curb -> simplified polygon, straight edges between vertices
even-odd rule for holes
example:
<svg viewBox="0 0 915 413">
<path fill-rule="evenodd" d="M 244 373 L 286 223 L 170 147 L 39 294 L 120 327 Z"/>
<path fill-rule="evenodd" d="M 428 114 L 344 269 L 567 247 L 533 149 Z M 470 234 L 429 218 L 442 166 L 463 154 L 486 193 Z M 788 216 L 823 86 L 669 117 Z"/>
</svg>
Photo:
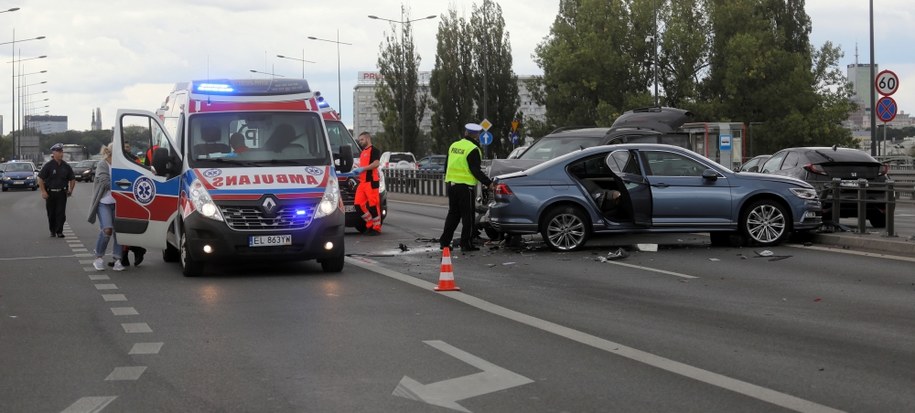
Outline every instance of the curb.
<svg viewBox="0 0 915 413">
<path fill-rule="evenodd" d="M 884 252 L 909 256 L 915 256 L 915 241 L 902 237 L 888 237 L 884 235 L 874 234 L 858 234 L 846 233 L 842 234 L 830 233 L 822 233 L 818 234 L 814 234 L 813 241 L 817 244 L 831 245 L 849 248 Z"/>
</svg>

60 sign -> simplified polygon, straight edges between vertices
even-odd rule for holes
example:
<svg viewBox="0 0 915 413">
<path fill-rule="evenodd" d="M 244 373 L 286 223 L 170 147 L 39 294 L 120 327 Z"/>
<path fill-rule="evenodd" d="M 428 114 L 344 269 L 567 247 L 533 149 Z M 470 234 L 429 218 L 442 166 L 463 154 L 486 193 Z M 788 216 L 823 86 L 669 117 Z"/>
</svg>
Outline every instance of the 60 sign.
<svg viewBox="0 0 915 413">
<path fill-rule="evenodd" d="M 877 74 L 875 81 L 875 86 L 878 92 L 879 93 L 884 96 L 889 96 L 895 93 L 898 89 L 899 83 L 898 76 L 893 72 L 889 70 L 884 70 Z"/>
</svg>

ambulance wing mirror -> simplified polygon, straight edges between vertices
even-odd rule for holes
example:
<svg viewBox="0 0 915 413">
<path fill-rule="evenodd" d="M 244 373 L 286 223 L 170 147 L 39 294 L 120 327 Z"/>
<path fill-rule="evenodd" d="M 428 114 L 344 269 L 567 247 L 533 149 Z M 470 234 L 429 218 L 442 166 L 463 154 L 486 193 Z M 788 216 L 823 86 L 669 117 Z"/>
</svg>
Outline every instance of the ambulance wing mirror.
<svg viewBox="0 0 915 413">
<path fill-rule="evenodd" d="M 352 169 L 354 161 L 352 149 L 351 145 L 340 145 L 339 166 L 338 171 L 344 173 L 350 172 Z"/>
<path fill-rule="evenodd" d="M 180 165 L 175 157 L 171 156 L 168 149 L 160 147 L 156 149 L 153 155 L 153 167 L 156 171 L 156 175 L 170 177 L 176 176 L 180 171 Z"/>
</svg>

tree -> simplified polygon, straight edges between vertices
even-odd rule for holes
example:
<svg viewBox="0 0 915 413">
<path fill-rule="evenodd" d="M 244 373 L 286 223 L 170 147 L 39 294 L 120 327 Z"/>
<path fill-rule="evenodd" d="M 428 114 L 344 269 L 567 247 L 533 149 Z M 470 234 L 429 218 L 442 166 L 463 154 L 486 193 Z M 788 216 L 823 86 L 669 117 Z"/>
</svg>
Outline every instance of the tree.
<svg viewBox="0 0 915 413">
<path fill-rule="evenodd" d="M 696 103 L 702 72 L 708 67 L 709 51 L 711 44 L 711 29 L 707 15 L 707 0 L 669 0 L 669 7 L 663 8 L 661 19 L 665 21 L 665 28 L 661 37 L 659 57 L 660 65 L 660 85 L 664 90 L 666 106 L 681 107 Z"/>
<path fill-rule="evenodd" d="M 538 94 L 538 102 L 547 107 L 547 123 L 551 125 L 610 125 L 617 116 L 626 110 L 652 102 L 647 87 L 646 61 L 650 48 L 646 45 L 644 24 L 640 23 L 640 28 L 634 31 L 642 38 L 635 38 L 630 31 L 630 14 L 626 6 L 629 1 L 617 0 L 560 0 L 558 13 L 547 38 L 536 47 L 535 61 L 545 74 L 535 81 L 532 90 L 542 90 L 543 94 Z M 640 13 L 638 21 L 643 21 L 646 13 Z"/>
<path fill-rule="evenodd" d="M 454 140 L 462 136 L 465 124 L 472 119 L 474 102 L 473 95 L 474 74 L 473 70 L 473 44 L 470 40 L 468 23 L 464 19 L 457 16 L 456 10 L 452 8 L 447 16 L 443 16 L 438 28 L 436 61 L 430 77 L 430 108 L 432 112 L 431 143 L 431 150 L 436 153 L 444 153 Z"/>
<path fill-rule="evenodd" d="M 491 0 L 484 0 L 479 8 L 475 4 L 468 29 L 473 40 L 473 47 L 475 82 L 474 81 L 477 119 L 488 119 L 494 126 L 488 131 L 493 134 L 494 139 L 486 152 L 501 157 L 507 155 L 511 147 L 510 140 L 507 145 L 502 139 L 507 139 L 511 130 L 511 123 L 517 113 L 519 105 L 517 77 L 512 70 L 512 60 L 509 34 L 504 31 L 505 26 L 501 6 Z"/>
<path fill-rule="evenodd" d="M 380 55 L 378 59 L 378 65 L 382 78 L 382 85 L 376 88 L 376 104 L 385 132 L 378 143 L 380 147 L 392 150 L 414 151 L 418 147 L 419 123 L 422 119 L 427 106 L 428 94 L 419 95 L 418 68 L 421 58 L 415 51 L 411 25 L 408 12 L 405 6 L 401 6 L 402 11 L 401 38 L 397 39 L 393 35 L 386 35 L 385 41 L 380 44 Z M 391 33 L 396 33 L 395 23 L 391 23 Z"/>
</svg>

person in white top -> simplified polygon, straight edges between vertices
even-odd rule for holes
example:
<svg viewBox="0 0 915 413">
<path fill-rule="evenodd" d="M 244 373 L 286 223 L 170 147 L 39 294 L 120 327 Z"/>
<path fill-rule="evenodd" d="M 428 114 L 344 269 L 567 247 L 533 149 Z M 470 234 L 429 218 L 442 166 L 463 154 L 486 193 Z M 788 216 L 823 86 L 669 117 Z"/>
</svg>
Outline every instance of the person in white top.
<svg viewBox="0 0 915 413">
<path fill-rule="evenodd" d="M 113 224 L 115 209 L 115 200 L 111 193 L 111 178 L 110 167 L 112 155 L 112 145 L 110 144 L 102 147 L 101 152 L 102 158 L 97 165 L 93 199 L 88 220 L 91 224 L 98 220 L 100 229 L 95 251 L 96 258 L 93 263 L 95 269 L 101 271 L 105 269 L 104 256 L 110 241 L 112 241 L 112 256 L 114 260 L 113 270 L 121 272 L 125 269 L 121 262 L 122 247 L 118 243 Z"/>
</svg>

